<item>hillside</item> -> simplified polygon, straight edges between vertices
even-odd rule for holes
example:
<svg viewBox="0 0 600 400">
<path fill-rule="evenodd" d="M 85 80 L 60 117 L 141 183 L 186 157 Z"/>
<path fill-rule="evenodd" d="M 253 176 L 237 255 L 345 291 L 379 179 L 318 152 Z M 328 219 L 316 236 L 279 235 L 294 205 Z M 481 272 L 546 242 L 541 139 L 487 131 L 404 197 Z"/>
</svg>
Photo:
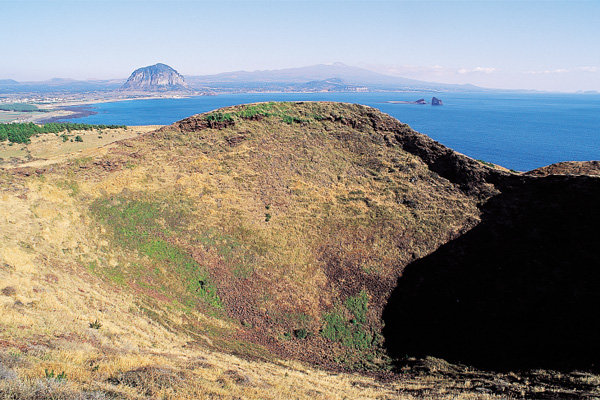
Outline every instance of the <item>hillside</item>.
<svg viewBox="0 0 600 400">
<path fill-rule="evenodd" d="M 569 162 L 561 162 L 533 170 L 528 172 L 527 175 L 537 176 L 560 175 L 600 175 L 600 161 L 576 162 L 573 161 Z"/>
<path fill-rule="evenodd" d="M 38 392 L 75 399 L 80 394 L 120 398 L 507 398 L 545 392 L 545 398 L 577 398 L 581 393 L 598 396 L 600 377 L 589 372 L 570 373 L 572 369 L 594 370 L 589 361 L 598 352 L 590 343 L 595 324 L 576 324 L 575 337 L 567 328 L 550 337 L 561 351 L 574 350 L 566 365 L 551 359 L 526 364 L 526 368 L 555 368 L 560 371 L 524 370 L 520 358 L 501 359 L 497 351 L 483 363 L 463 348 L 441 340 L 454 354 L 428 342 L 427 323 L 444 338 L 461 337 L 461 332 L 493 327 L 481 314 L 492 303 L 499 309 L 505 302 L 503 296 L 517 296 L 507 309 L 540 307 L 567 282 L 564 296 L 570 307 L 543 316 L 559 319 L 566 310 L 579 309 L 577 316 L 591 315 L 598 299 L 591 289 L 598 281 L 592 267 L 598 264 L 598 256 L 588 250 L 599 239 L 591 227 L 598 222 L 591 205 L 600 198 L 598 177 L 529 177 L 495 169 L 457 153 L 370 107 L 335 103 L 262 103 L 226 108 L 188 118 L 169 126 L 111 144 L 110 150 L 49 165 L 0 170 L 1 228 L 0 258 L 0 394 L 17 393 L 22 399 Z M 500 288 L 477 289 L 487 276 L 481 265 L 503 270 L 503 250 L 509 251 L 507 277 Z M 500 322 L 511 327 L 506 345 L 518 344 L 526 319 L 509 320 L 506 312 L 495 310 Z M 424 320 L 412 311 L 451 310 L 456 320 Z M 465 310 L 452 308 L 452 296 L 460 291 L 471 300 Z M 538 240 L 526 251 L 515 251 L 521 238 Z M 543 207 L 545 200 L 568 189 L 556 206 Z M 581 228 L 578 244 L 559 241 Z M 68 380 L 46 377 L 44 370 L 66 373 Z M 520 293 L 539 284 L 544 297 Z M 468 365 L 503 371 L 494 373 L 477 370 Z M 574 215 L 559 211 L 573 203 Z M 574 273 L 565 273 L 571 265 L 582 263 Z M 529 217 L 527 205 L 539 213 Z M 508 278 L 519 275 L 516 287 Z M 519 232 L 513 243 L 504 240 Z M 543 262 L 552 265 L 546 276 Z M 579 338 L 579 348 L 568 347 Z M 493 336 L 492 347 L 502 339 Z M 446 358 L 454 364 L 427 356 Z"/>
</svg>

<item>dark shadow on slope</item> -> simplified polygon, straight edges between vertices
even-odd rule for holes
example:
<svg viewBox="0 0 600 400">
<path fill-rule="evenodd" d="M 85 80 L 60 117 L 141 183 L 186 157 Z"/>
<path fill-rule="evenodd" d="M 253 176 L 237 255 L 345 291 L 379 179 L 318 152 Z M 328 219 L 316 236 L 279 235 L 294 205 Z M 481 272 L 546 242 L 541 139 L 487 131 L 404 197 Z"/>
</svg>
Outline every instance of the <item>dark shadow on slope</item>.
<svg viewBox="0 0 600 400">
<path fill-rule="evenodd" d="M 463 236 L 446 244 L 432 254 L 407 266 L 384 311 L 386 346 L 393 357 L 430 355 L 489 369 L 548 368 L 561 369 L 600 368 L 600 225 L 600 179 L 587 177 L 553 177 L 524 180 L 488 201 L 483 207 L 482 222 Z"/>
</svg>

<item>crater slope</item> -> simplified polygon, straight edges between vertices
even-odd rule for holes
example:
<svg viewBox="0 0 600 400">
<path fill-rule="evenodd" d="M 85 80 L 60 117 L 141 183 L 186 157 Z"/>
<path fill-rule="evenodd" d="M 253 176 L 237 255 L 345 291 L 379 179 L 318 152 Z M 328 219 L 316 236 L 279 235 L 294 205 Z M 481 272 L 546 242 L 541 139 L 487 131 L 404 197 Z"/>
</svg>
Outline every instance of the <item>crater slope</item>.
<svg viewBox="0 0 600 400">
<path fill-rule="evenodd" d="M 478 240 L 469 241 L 477 232 L 491 230 L 492 240 L 505 240 L 512 231 L 527 232 L 530 223 L 539 226 L 541 240 L 527 256 L 536 265 L 546 233 L 555 218 L 566 233 L 576 229 L 580 220 L 571 221 L 559 211 L 571 201 L 565 197 L 547 214 L 539 207 L 558 190 L 577 188 L 586 201 L 574 204 L 584 215 L 597 196 L 597 178 L 581 177 L 550 178 L 515 175 L 460 155 L 373 108 L 335 103 L 258 103 L 196 115 L 150 133 L 111 144 L 110 151 L 41 168 L 16 168 L 1 172 L 1 198 L 0 291 L 0 367 L 17 374 L 0 391 L 34 390 L 39 379 L 46 385 L 45 370 L 65 371 L 69 384 L 49 389 L 108 395 L 114 397 L 221 398 L 334 398 L 421 397 L 472 398 L 483 386 L 488 399 L 536 390 L 527 381 L 566 397 L 581 390 L 596 394 L 596 375 L 561 375 L 570 382 L 517 377 L 504 386 L 496 381 L 506 379 L 425 357 L 417 361 L 404 355 L 447 357 L 457 363 L 479 363 L 467 352 L 447 340 L 430 347 L 428 328 L 443 330 L 447 325 L 436 310 L 451 310 L 457 318 L 446 339 L 460 336 L 461 329 L 494 326 L 480 315 L 482 305 L 489 306 L 510 290 L 485 291 L 477 284 L 488 275 L 465 260 L 473 254 L 491 257 L 494 267 L 503 248 L 478 247 Z M 452 289 L 477 292 L 467 312 L 450 307 Z M 557 287 L 570 263 L 565 258 L 542 280 Z M 526 205 L 539 215 L 504 231 L 493 224 L 516 221 Z M 538 266 L 535 273 L 524 272 L 519 289 L 527 288 L 544 268 Z M 516 327 L 511 342 L 521 337 L 520 320 L 510 321 L 505 312 L 498 321 Z M 596 297 L 568 297 L 576 306 Z M 580 285 L 581 275 L 572 274 L 569 289 Z M 586 250 L 587 262 L 598 266 L 596 256 Z M 501 284 L 513 288 L 510 269 Z M 519 270 L 518 252 L 507 258 Z M 521 235 L 504 247 L 512 252 Z M 481 384 L 466 383 L 471 372 Z M 590 230 L 585 244 L 598 238 Z M 574 249 L 569 242 L 555 249 Z M 457 352 L 438 351 L 446 345 Z M 450 259 L 442 256 L 450 245 Z"/>
</svg>

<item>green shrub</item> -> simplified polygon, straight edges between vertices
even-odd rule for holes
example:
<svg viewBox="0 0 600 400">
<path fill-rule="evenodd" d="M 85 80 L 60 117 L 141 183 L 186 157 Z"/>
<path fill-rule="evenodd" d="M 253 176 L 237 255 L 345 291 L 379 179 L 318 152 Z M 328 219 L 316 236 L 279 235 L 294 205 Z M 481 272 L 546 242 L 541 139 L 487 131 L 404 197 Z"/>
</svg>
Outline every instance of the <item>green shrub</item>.
<svg viewBox="0 0 600 400">
<path fill-rule="evenodd" d="M 347 347 L 359 350 L 365 350 L 373 346 L 374 338 L 366 325 L 368 306 L 368 293 L 363 289 L 357 296 L 352 296 L 346 299 L 345 305 L 345 309 L 339 308 L 323 316 L 324 326 L 320 332 L 322 336 L 334 342 L 338 342 Z M 352 320 L 346 317 L 347 311 L 353 315 Z"/>
<path fill-rule="evenodd" d="M 338 311 L 334 311 L 324 315 L 325 326 L 321 331 L 321 335 L 326 338 L 334 342 L 343 342 L 347 338 L 351 337 L 351 331 L 346 319 L 342 313 Z"/>
<path fill-rule="evenodd" d="M 54 370 L 51 370 L 45 369 L 45 378 L 48 379 L 52 379 L 58 381 L 63 381 L 67 379 L 66 373 L 63 370 L 60 374 L 56 375 L 55 374 Z"/>
<path fill-rule="evenodd" d="M 307 330 L 303 328 L 299 329 L 294 330 L 294 336 L 299 339 L 305 339 L 308 335 L 309 334 Z"/>
<path fill-rule="evenodd" d="M 361 292 L 356 296 L 348 297 L 345 303 L 346 307 L 354 316 L 357 322 L 361 323 L 365 323 L 367 314 L 368 306 L 368 295 L 365 290 L 361 290 Z"/>
<path fill-rule="evenodd" d="M 97 330 L 101 328 L 102 326 L 102 324 L 97 319 L 93 322 L 89 323 L 89 327 L 92 329 L 96 329 Z"/>
<path fill-rule="evenodd" d="M 477 159 L 476 161 L 480 162 L 480 163 L 489 167 L 495 167 L 495 165 L 494 164 L 483 160 Z"/>
<path fill-rule="evenodd" d="M 283 115 L 282 117 L 282 121 L 288 124 L 299 123 L 303 122 L 305 121 L 300 118 L 288 115 Z"/>
<path fill-rule="evenodd" d="M 216 112 L 208 115 L 204 118 L 209 122 L 229 122 L 233 121 L 233 117 L 230 113 L 226 113 Z"/>
</svg>

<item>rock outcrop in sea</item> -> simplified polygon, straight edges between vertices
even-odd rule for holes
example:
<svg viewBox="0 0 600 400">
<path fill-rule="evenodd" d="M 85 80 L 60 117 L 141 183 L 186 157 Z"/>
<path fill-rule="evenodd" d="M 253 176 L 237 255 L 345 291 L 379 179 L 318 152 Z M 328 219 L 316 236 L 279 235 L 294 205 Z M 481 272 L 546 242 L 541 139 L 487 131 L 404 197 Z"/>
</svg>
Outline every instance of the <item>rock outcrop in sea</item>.
<svg viewBox="0 0 600 400">
<path fill-rule="evenodd" d="M 432 97 L 431 105 L 434 106 L 439 106 L 443 105 L 443 104 L 442 100 L 435 97 Z"/>
</svg>

